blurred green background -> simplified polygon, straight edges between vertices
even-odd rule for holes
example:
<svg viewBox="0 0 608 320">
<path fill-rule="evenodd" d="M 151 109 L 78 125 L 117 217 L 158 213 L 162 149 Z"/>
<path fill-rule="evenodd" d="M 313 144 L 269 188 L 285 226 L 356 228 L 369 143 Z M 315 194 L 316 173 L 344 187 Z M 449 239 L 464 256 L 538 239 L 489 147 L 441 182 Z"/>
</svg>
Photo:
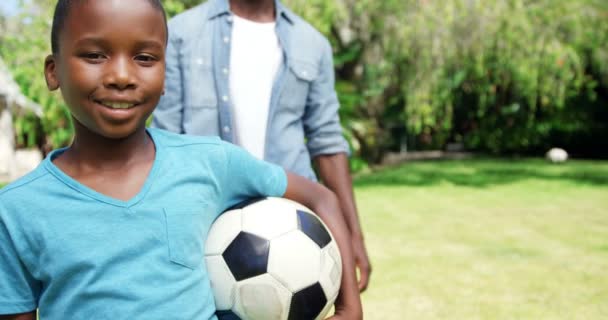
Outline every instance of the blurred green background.
<svg viewBox="0 0 608 320">
<path fill-rule="evenodd" d="M 324 33 L 332 41 L 343 125 L 353 151 L 353 169 L 357 170 L 380 162 L 389 151 L 444 149 L 449 142 L 462 145 L 466 150 L 501 155 L 535 155 L 544 153 L 549 147 L 558 146 L 579 157 L 608 158 L 608 0 L 455 0 L 443 1 L 421 0 L 286 0 L 285 3 Z M 72 129 L 68 115 L 58 94 L 47 92 L 41 72 L 44 57 L 49 51 L 49 37 L 53 0 L 5 0 L 19 3 L 20 9 L 14 9 L 0 21 L 0 55 L 27 96 L 42 105 L 46 113 L 41 121 L 26 115 L 15 119 L 19 146 L 39 146 L 46 151 L 70 143 Z M 168 14 L 172 16 L 201 2 L 197 0 L 164 0 Z"/>
</svg>

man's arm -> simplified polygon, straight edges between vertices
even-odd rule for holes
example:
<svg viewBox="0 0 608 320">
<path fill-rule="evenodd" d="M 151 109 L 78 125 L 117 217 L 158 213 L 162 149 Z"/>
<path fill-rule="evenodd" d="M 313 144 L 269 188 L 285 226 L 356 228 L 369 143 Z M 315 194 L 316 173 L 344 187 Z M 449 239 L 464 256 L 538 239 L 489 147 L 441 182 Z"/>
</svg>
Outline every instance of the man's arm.
<svg viewBox="0 0 608 320">
<path fill-rule="evenodd" d="M 182 71 L 179 58 L 179 54 L 180 40 L 170 31 L 165 57 L 166 64 L 165 79 L 165 89 L 161 98 L 154 112 L 152 122 L 152 126 L 158 128 L 178 133 L 183 133 L 183 124 L 182 126 L 184 105 L 183 102 L 183 90 Z M 173 24 L 169 23 L 169 30 L 174 31 Z"/>
<path fill-rule="evenodd" d="M 369 259 L 365 248 L 353 195 L 352 184 L 346 153 L 348 152 L 348 145 L 342 134 L 338 111 L 339 103 L 334 86 L 335 80 L 332 51 L 329 42 L 326 41 L 319 67 L 319 75 L 311 84 L 303 120 L 308 149 L 319 170 L 320 177 L 324 184 L 335 193 L 338 198 L 352 237 L 351 241 L 356 263 L 360 273 L 359 290 L 364 291 L 368 285 L 371 269 Z"/>
<path fill-rule="evenodd" d="M 335 307 L 336 315 L 330 319 L 341 319 L 356 320 L 362 318 L 362 310 L 361 303 L 357 288 L 354 260 L 351 249 L 349 232 L 345 225 L 344 219 L 336 196 L 327 188 L 295 174 L 287 173 L 287 189 L 284 195 L 285 198 L 293 200 L 309 208 L 318 215 L 329 228 L 340 250 L 343 265 L 342 272 L 342 277 L 339 295 L 336 301 Z"/>
<path fill-rule="evenodd" d="M 20 314 L 6 315 L 0 315 L 0 320 L 35 320 L 36 318 L 36 313 L 37 312 L 33 311 L 32 312 Z"/>
<path fill-rule="evenodd" d="M 314 160 L 323 184 L 333 191 L 337 196 L 347 224 L 350 230 L 351 240 L 355 259 L 355 263 L 360 272 L 359 289 L 361 292 L 367 289 L 371 272 L 371 266 L 365 245 L 354 197 L 351 177 L 347 157 L 345 153 L 339 153 L 328 155 L 318 155 Z"/>
</svg>

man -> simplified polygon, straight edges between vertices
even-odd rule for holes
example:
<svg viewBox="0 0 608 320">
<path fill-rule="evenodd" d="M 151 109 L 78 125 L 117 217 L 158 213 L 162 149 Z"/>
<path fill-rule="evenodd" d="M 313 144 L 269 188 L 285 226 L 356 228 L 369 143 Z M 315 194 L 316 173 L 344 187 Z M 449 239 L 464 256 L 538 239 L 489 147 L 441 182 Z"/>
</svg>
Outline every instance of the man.
<svg viewBox="0 0 608 320">
<path fill-rule="evenodd" d="M 338 114 L 339 105 L 334 87 L 332 50 L 328 40 L 306 22 L 283 6 L 278 0 L 210 0 L 173 18 L 169 24 L 170 33 L 167 51 L 166 92 L 154 113 L 153 126 L 181 133 L 200 135 L 218 135 L 224 140 L 240 145 L 257 157 L 276 164 L 312 180 L 317 180 L 310 161 L 315 163 L 322 182 L 338 196 L 352 237 L 353 250 L 360 274 L 359 287 L 360 291 L 366 290 L 371 269 L 364 243 L 354 199 L 347 158 L 348 146 L 342 135 Z"/>
</svg>

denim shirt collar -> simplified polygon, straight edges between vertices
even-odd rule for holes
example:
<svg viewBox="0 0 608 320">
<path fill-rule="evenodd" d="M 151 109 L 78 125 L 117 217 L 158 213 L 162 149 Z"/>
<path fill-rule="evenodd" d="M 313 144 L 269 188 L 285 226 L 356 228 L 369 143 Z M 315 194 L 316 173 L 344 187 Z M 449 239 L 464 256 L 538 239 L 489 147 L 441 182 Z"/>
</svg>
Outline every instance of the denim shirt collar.
<svg viewBox="0 0 608 320">
<path fill-rule="evenodd" d="M 211 2 L 210 10 L 208 12 L 208 19 L 212 19 L 222 15 L 231 13 L 229 4 L 229 0 L 210 0 Z M 291 24 L 295 23 L 294 22 L 294 16 L 279 0 L 275 0 L 275 16 L 280 17 L 284 19 Z"/>
</svg>

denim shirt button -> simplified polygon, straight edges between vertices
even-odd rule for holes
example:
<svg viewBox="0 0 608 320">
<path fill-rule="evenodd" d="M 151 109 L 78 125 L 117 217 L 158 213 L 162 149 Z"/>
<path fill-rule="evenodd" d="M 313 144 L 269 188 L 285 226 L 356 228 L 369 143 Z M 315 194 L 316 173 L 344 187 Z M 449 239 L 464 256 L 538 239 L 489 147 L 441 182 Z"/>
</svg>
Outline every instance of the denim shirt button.
<svg viewBox="0 0 608 320">
<path fill-rule="evenodd" d="M 202 58 L 200 58 L 196 60 L 196 64 L 201 65 L 205 62 L 204 61 Z"/>
<path fill-rule="evenodd" d="M 230 131 L 230 127 L 228 126 L 224 126 L 223 130 L 225 133 L 229 133 Z"/>
<path fill-rule="evenodd" d="M 225 103 L 226 102 L 228 101 L 228 96 L 224 95 L 223 97 L 222 95 L 222 99 Z"/>
<path fill-rule="evenodd" d="M 229 43 L 230 40 L 229 37 L 224 37 L 223 41 L 226 43 Z"/>
<path fill-rule="evenodd" d="M 227 76 L 228 72 L 228 69 L 227 68 L 223 68 L 223 70 L 222 70 L 224 74 L 226 74 Z"/>
</svg>

